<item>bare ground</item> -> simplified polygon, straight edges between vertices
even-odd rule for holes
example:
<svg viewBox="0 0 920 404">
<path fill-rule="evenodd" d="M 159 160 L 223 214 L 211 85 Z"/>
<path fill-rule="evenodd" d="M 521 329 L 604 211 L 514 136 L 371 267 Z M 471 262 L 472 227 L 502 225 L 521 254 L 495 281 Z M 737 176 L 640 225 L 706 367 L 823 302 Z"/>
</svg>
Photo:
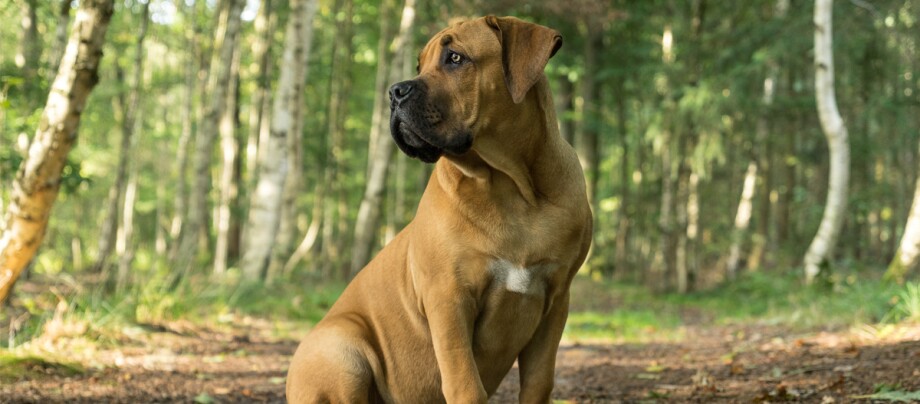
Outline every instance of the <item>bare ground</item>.
<svg viewBox="0 0 920 404">
<path fill-rule="evenodd" d="M 868 328 L 794 335 L 782 327 L 758 326 L 698 326 L 688 327 L 680 343 L 617 344 L 608 342 L 564 343 L 558 355 L 554 399 L 576 402 L 810 402 L 825 403 L 858 401 L 854 396 L 870 394 L 883 385 L 910 391 L 920 390 L 920 327 Z M 284 374 L 297 342 L 290 340 L 274 340 L 240 329 L 225 332 L 153 329 L 126 346 L 95 351 L 84 362 L 85 371 L 75 376 L 65 376 L 54 367 L 37 366 L 32 375 L 14 380 L 0 380 L 0 402 L 221 402 L 284 402 Z M 511 372 L 491 402 L 496 403 L 516 402 L 517 370 Z"/>
</svg>

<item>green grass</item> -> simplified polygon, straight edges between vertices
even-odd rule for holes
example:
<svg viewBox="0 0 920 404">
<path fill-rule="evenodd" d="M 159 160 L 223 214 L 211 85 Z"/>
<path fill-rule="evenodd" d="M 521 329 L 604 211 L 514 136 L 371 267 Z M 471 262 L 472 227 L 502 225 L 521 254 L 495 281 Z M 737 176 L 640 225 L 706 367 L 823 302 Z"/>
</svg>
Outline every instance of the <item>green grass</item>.
<svg viewBox="0 0 920 404">
<path fill-rule="evenodd" d="M 596 282 L 583 277 L 578 277 L 573 285 L 571 309 L 565 336 L 570 339 L 605 339 L 632 342 L 642 342 L 658 340 L 672 340 L 681 336 L 681 327 L 692 324 L 736 324 L 753 323 L 784 326 L 798 331 L 819 328 L 839 328 L 883 321 L 909 319 L 912 313 L 920 313 L 920 286 L 899 287 L 876 278 L 854 275 L 833 276 L 813 286 L 803 285 L 799 272 L 791 271 L 786 273 L 763 272 L 746 274 L 715 289 L 685 294 L 653 294 L 641 285 L 610 282 Z M 897 315 L 890 314 L 894 310 L 899 310 Z"/>
<path fill-rule="evenodd" d="M 218 282 L 202 276 L 191 278 L 170 292 L 163 282 L 139 282 L 120 294 L 106 293 L 101 286 L 88 288 L 81 292 L 73 291 L 68 294 L 46 292 L 34 295 L 20 296 L 21 308 L 29 313 L 28 319 L 18 331 L 12 345 L 20 345 L 47 333 L 47 325 L 52 322 L 83 326 L 57 327 L 76 330 L 60 337 L 77 337 L 102 346 L 114 346 L 124 343 L 128 336 L 144 330 L 157 329 L 178 321 L 205 327 L 220 328 L 233 327 L 235 322 L 242 317 L 257 318 L 269 322 L 276 337 L 289 337 L 305 330 L 321 319 L 344 289 L 343 283 L 322 283 L 306 280 L 279 282 L 269 284 L 241 282 L 232 276 Z M 0 343 L 0 348 L 9 346 L 5 337 Z M 55 311 L 59 311 L 58 319 L 54 319 Z"/>
<path fill-rule="evenodd" d="M 3 351 L 0 351 L 0 381 L 11 381 L 27 379 L 50 374 L 65 376 L 72 376 L 83 373 L 84 369 L 78 364 L 55 360 L 45 357 L 34 355 L 26 355 L 14 354 Z"/>
</svg>

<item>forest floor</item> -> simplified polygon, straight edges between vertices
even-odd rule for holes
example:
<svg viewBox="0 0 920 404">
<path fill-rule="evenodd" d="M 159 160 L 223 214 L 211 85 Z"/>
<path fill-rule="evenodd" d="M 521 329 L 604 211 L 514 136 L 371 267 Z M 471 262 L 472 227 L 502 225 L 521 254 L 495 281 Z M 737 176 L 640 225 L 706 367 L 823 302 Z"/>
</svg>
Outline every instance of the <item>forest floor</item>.
<svg viewBox="0 0 920 404">
<path fill-rule="evenodd" d="M 576 336 L 565 338 L 557 357 L 555 399 L 565 402 L 784 402 L 840 403 L 858 401 L 866 396 L 904 398 L 920 390 L 920 325 L 892 325 L 804 328 L 753 321 L 728 324 L 716 322 L 702 312 L 691 310 L 681 314 L 682 323 L 671 336 L 620 340 Z M 284 402 L 284 376 L 297 342 L 294 337 L 278 336 L 278 322 L 242 315 L 224 317 L 221 326 L 212 327 L 181 321 L 158 325 L 135 325 L 124 330 L 119 337 L 104 344 L 88 343 L 85 339 L 54 336 L 86 334 L 86 330 L 66 330 L 67 323 L 46 325 L 42 336 L 30 342 L 32 350 L 43 354 L 0 357 L 0 403 L 13 402 Z M 518 375 L 514 368 L 492 399 L 492 403 L 516 402 Z M 659 331 L 648 329 L 650 335 Z"/>
</svg>

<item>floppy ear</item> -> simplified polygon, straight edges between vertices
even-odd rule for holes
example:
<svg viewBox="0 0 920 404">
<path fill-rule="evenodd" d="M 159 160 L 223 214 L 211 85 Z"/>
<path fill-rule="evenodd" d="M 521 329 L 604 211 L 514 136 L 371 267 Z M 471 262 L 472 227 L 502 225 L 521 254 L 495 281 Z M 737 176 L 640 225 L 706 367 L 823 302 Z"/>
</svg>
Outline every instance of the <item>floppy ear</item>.
<svg viewBox="0 0 920 404">
<path fill-rule="evenodd" d="M 520 103 L 533 85 L 539 80 L 548 61 L 562 45 L 562 36 L 556 31 L 540 25 L 529 23 L 513 17 L 503 17 L 487 16 L 484 21 L 495 31 L 502 48 L 502 58 L 505 81 L 514 103 Z"/>
</svg>

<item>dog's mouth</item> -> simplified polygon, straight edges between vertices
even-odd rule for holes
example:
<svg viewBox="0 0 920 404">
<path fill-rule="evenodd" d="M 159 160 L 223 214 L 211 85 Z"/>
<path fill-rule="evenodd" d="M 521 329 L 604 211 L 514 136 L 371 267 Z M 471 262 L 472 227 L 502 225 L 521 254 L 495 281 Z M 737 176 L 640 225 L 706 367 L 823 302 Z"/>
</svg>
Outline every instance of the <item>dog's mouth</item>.
<svg viewBox="0 0 920 404">
<path fill-rule="evenodd" d="M 427 163 L 434 163 L 442 156 L 443 150 L 427 139 L 421 130 L 411 123 L 400 116 L 398 109 L 393 111 L 391 121 L 391 133 L 398 147 L 409 156 L 420 160 Z"/>
</svg>

